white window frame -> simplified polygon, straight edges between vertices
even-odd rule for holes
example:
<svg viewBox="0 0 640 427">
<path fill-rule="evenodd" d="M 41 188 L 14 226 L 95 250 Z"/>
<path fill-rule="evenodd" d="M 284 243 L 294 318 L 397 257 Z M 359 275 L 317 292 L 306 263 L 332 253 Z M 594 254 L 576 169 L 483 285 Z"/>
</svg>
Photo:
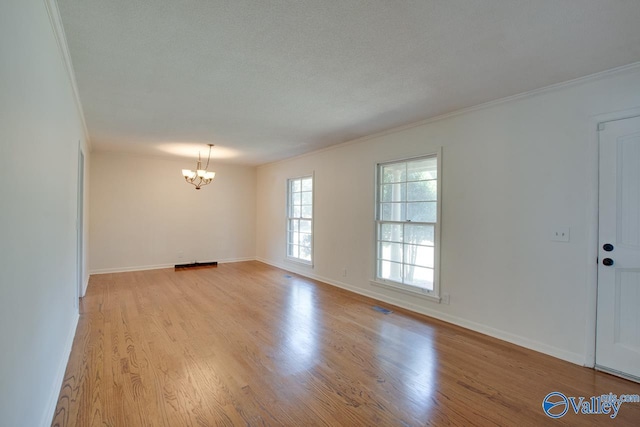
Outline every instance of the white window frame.
<svg viewBox="0 0 640 427">
<path fill-rule="evenodd" d="M 381 162 L 375 164 L 375 207 L 374 230 L 374 250 L 373 255 L 374 263 L 373 280 L 369 281 L 373 285 L 390 289 L 414 296 L 417 296 L 440 303 L 440 249 L 442 212 L 442 147 L 436 150 L 419 156 Z M 436 157 L 437 170 L 436 223 L 423 223 L 425 224 L 434 224 L 434 269 L 433 290 L 426 289 L 383 278 L 378 277 L 379 267 L 379 244 L 380 238 L 379 234 L 380 224 L 389 222 L 381 220 L 381 202 L 380 198 L 381 184 L 381 178 L 380 173 L 382 166 L 398 163 L 404 163 L 424 159 L 431 157 Z M 401 224 L 420 224 L 422 223 L 407 221 L 395 222 Z"/>
<path fill-rule="evenodd" d="M 299 263 L 310 266 L 313 266 L 314 258 L 314 224 L 315 190 L 315 178 L 314 173 L 294 177 L 286 179 L 286 210 L 285 241 L 285 259 L 288 261 Z M 306 260 L 299 257 L 291 256 L 289 250 L 291 245 L 297 245 L 290 242 L 290 232 L 293 232 L 291 225 L 292 220 L 311 220 L 311 230 L 310 234 L 311 242 L 309 249 L 310 249 L 310 260 Z M 311 218 L 303 217 L 301 212 L 300 216 L 292 216 L 291 193 L 291 184 L 293 181 L 300 180 L 301 184 L 303 179 L 307 179 L 310 178 L 312 183 L 311 194 Z"/>
</svg>

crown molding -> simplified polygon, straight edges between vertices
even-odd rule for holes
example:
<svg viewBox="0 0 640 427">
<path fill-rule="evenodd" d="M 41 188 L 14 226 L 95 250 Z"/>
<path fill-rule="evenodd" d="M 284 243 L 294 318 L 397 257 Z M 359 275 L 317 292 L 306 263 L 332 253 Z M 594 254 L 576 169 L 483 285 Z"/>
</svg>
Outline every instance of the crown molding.
<svg viewBox="0 0 640 427">
<path fill-rule="evenodd" d="M 66 37 L 56 0 L 43 0 L 48 14 L 54 36 L 56 40 L 72 89 L 76 106 L 82 125 L 86 144 L 89 151 L 91 151 L 91 142 L 84 114 L 82 103 L 76 81 L 73 64 L 70 55 Z"/>
<path fill-rule="evenodd" d="M 560 90 L 565 88 L 577 86 L 602 79 L 632 71 L 640 70 L 640 61 L 570 80 L 494 100 L 431 117 L 407 124 L 395 127 L 351 140 L 315 150 L 295 156 L 271 162 L 260 164 L 256 166 L 257 169 L 291 161 L 320 153 L 326 151 L 332 150 L 406 130 L 442 120 L 470 113 L 476 111 L 489 108 L 503 104 L 537 96 L 543 94 Z"/>
</svg>

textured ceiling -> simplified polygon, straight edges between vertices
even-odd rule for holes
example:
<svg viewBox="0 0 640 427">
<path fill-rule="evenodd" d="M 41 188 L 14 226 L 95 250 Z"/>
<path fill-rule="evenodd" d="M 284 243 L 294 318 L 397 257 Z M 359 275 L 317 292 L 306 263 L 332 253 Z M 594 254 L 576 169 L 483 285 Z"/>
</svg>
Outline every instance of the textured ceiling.
<svg viewBox="0 0 640 427">
<path fill-rule="evenodd" d="M 235 1 L 203 0 L 58 0 L 91 141 L 95 150 L 119 150 L 132 152 L 188 154 L 210 142 L 216 144 L 214 156 L 233 163 L 258 164 L 281 159 L 455 110 L 640 61 L 640 0 L 429 0 L 402 1 L 362 0 Z"/>
</svg>

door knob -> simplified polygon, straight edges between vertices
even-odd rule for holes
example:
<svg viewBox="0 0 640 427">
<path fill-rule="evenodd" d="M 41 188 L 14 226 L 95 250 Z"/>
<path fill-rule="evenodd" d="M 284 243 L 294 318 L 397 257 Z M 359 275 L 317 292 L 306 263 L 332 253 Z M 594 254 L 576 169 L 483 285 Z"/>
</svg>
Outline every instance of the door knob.
<svg viewBox="0 0 640 427">
<path fill-rule="evenodd" d="M 614 263 L 614 261 L 610 258 L 604 258 L 602 262 L 604 266 L 612 266 Z"/>
<path fill-rule="evenodd" d="M 609 252 L 611 252 L 614 248 L 613 244 L 607 243 L 603 245 L 603 250 Z"/>
</svg>

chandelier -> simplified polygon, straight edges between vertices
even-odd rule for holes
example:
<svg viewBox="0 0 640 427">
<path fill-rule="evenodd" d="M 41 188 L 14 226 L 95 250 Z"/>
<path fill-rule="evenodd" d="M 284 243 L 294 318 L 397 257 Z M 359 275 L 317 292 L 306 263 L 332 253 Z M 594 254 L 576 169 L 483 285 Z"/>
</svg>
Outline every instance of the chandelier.
<svg viewBox="0 0 640 427">
<path fill-rule="evenodd" d="M 200 152 L 198 152 L 198 159 L 196 168 L 196 172 L 188 169 L 182 169 L 182 174 L 184 177 L 186 182 L 194 185 L 196 190 L 198 190 L 203 186 L 211 183 L 215 176 L 215 172 L 210 172 L 207 170 L 209 165 L 211 150 L 214 144 L 208 144 L 209 148 L 209 152 L 206 165 L 202 169 L 202 163 L 201 159 Z"/>
</svg>

